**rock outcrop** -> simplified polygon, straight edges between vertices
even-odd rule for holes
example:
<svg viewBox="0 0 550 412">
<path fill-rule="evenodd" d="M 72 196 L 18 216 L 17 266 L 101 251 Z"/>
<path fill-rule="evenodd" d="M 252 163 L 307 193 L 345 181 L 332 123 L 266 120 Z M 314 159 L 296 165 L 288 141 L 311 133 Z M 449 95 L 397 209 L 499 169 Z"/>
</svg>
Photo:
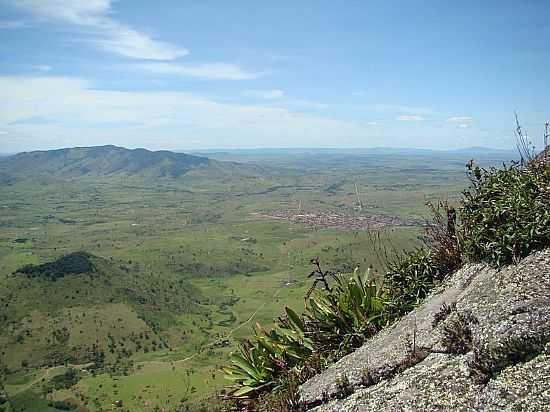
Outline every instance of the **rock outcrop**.
<svg viewBox="0 0 550 412">
<path fill-rule="evenodd" d="M 498 269 L 479 264 L 465 266 L 433 291 L 423 304 L 390 327 L 378 334 L 360 348 L 301 386 L 299 394 L 309 410 L 320 412 L 337 411 L 375 411 L 497 410 L 550 411 L 550 248 L 532 254 L 517 264 Z"/>
</svg>

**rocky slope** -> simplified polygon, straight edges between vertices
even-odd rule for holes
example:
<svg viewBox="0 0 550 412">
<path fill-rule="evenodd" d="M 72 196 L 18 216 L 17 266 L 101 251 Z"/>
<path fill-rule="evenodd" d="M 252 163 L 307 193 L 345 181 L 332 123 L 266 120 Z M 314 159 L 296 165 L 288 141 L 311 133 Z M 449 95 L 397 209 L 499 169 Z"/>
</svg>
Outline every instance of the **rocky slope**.
<svg viewBox="0 0 550 412">
<path fill-rule="evenodd" d="M 550 410 L 550 248 L 532 254 L 520 262 L 497 270 L 481 264 L 469 265 L 458 271 L 432 293 L 424 304 L 376 336 L 355 352 L 345 357 L 322 373 L 301 386 L 300 395 L 309 410 L 320 412 L 344 411 L 416 410 L 423 411 L 456 410 L 516 410 L 535 411 Z"/>
</svg>

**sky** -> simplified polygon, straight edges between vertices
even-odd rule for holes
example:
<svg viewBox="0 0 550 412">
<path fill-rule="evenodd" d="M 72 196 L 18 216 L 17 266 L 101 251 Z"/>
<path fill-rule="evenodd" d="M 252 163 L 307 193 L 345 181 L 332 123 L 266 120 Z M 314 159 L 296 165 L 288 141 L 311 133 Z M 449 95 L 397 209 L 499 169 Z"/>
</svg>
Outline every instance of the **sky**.
<svg viewBox="0 0 550 412">
<path fill-rule="evenodd" d="M 511 149 L 514 145 L 514 111 L 536 146 L 542 144 L 545 121 L 550 120 L 550 2 L 546 0 L 507 1 L 387 0 L 216 1 L 210 0 L 0 0 L 0 153 L 107 144 L 154 149 L 195 150 L 218 148 L 322 147 L 344 148 L 401 147 L 448 149 L 476 146 Z"/>
</svg>

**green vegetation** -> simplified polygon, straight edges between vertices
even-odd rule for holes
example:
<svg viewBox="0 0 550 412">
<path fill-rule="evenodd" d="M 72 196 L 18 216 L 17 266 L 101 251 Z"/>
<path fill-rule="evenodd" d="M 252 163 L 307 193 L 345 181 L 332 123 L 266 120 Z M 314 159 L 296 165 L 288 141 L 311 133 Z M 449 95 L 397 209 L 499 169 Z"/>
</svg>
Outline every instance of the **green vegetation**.
<svg viewBox="0 0 550 412">
<path fill-rule="evenodd" d="M 90 254 L 70 254 L 48 264 L 37 266 L 47 268 L 47 276 L 11 276 L 5 279 L 4 290 L 18 290 L 18 294 L 3 296 L 4 315 L 0 322 L 7 329 L 0 337 L 0 342 L 10 356 L 5 359 L 6 366 L 13 371 L 35 367 L 50 367 L 68 362 L 73 363 L 94 362 L 94 368 L 115 367 L 122 371 L 126 368 L 123 360 L 134 354 L 140 354 L 167 348 L 170 342 L 160 332 L 178 316 L 202 313 L 201 307 L 195 304 L 195 299 L 179 288 L 182 282 L 172 277 L 159 277 L 135 264 L 130 266 L 114 259 L 107 260 Z M 93 272 L 74 273 L 70 276 L 63 276 L 50 268 L 66 271 L 68 267 L 73 272 L 75 262 L 93 268 Z M 64 266 L 58 262 L 70 262 Z"/>
<path fill-rule="evenodd" d="M 28 275 L 32 277 L 42 276 L 51 280 L 55 280 L 66 275 L 73 274 L 77 274 L 94 272 L 95 269 L 90 259 L 91 255 L 85 252 L 77 252 L 64 256 L 54 261 L 40 265 L 26 265 L 15 272 Z"/>
<path fill-rule="evenodd" d="M 50 380 L 47 386 L 43 387 L 46 392 L 51 392 L 55 390 L 64 389 L 68 389 L 75 385 L 78 382 L 79 378 L 77 371 L 73 368 L 68 368 L 64 373 L 57 375 Z"/>
<path fill-rule="evenodd" d="M 380 289 L 367 273 L 363 275 L 356 273 L 351 276 L 333 275 L 333 286 L 320 290 L 313 291 L 313 297 L 308 298 L 305 314 L 300 316 L 287 306 L 286 316 L 279 318 L 276 327 L 268 331 L 258 326 L 253 340 L 245 340 L 240 347 L 240 354 L 233 354 L 231 358 L 232 366 L 225 369 L 227 378 L 237 383 L 237 388 L 230 396 L 239 398 L 249 396 L 263 390 L 273 389 L 279 378 L 290 372 L 302 378 L 309 375 L 314 367 L 325 364 L 359 346 L 369 337 L 379 330 L 384 322 Z M 317 366 L 312 365 L 311 359 L 315 353 Z M 329 272 L 320 272 L 322 277 L 329 276 Z M 323 352 L 329 355 L 322 357 Z"/>
<path fill-rule="evenodd" d="M 208 167 L 194 167 L 177 178 L 159 177 L 154 166 L 145 173 L 83 173 L 70 167 L 35 177 L 29 169 L 1 187 L 0 224 L 0 361 L 6 368 L 5 382 L 6 392 L 18 411 L 55 412 L 53 401 L 77 404 L 79 411 L 111 410 L 114 401 L 122 401 L 121 410 L 150 411 L 162 408 L 173 410 L 183 405 L 193 410 L 215 410 L 210 397 L 225 384 L 220 368 L 257 321 L 266 332 L 279 322 L 274 320 L 284 306 L 299 315 L 310 283 L 307 279 L 310 258 L 321 255 L 325 269 L 333 273 L 351 273 L 342 279 L 344 290 L 354 268 L 361 275 L 369 270 L 373 281 L 386 271 L 382 250 L 412 250 L 420 245 L 421 226 L 386 226 L 367 231 L 304 225 L 259 216 L 257 212 L 273 210 L 314 211 L 334 211 L 360 217 L 378 215 L 422 220 L 424 199 L 433 201 L 449 193 L 456 198 L 467 180 L 458 167 L 465 162 L 464 155 L 447 155 L 440 157 L 402 155 L 300 154 L 290 156 L 282 153 L 267 156 L 233 155 L 232 160 L 250 162 L 244 167 L 212 161 Z M 27 265 L 42 266 L 77 252 L 84 250 L 95 271 L 60 275 L 54 283 L 47 277 L 13 273 Z M 43 388 L 67 367 L 78 370 L 79 382 L 66 389 L 55 389 L 46 396 Z M 340 347 L 343 354 L 371 332 L 352 327 L 337 332 L 350 337 L 350 344 Z M 304 377 L 324 366 L 322 359 L 312 358 L 299 368 Z M 359 187 L 363 203 L 362 211 L 356 207 L 355 181 Z M 295 379 L 282 377 L 281 391 L 296 384 Z M 497 164 L 501 159 L 485 158 L 485 165 Z M 310 298 L 320 300 L 319 287 Z M 327 317 L 326 325 L 341 319 Z M 343 313 L 342 322 L 355 318 Z"/>
<path fill-rule="evenodd" d="M 311 367 L 322 368 L 354 347 L 361 345 L 363 341 L 417 306 L 433 288 L 462 263 L 469 260 L 482 261 L 498 266 L 516 261 L 533 251 L 550 245 L 550 164 L 542 162 L 532 163 L 483 171 L 469 163 L 473 185 L 460 202 L 458 223 L 455 209 L 445 202 L 440 203 L 440 208 L 431 207 L 434 217 L 433 222 L 427 227 L 424 247 L 399 255 L 388 262 L 387 269 L 381 286 L 368 277 L 355 276 L 344 282 L 345 275 L 321 270 L 318 260 L 311 261 L 317 266 L 310 276 L 316 278 L 309 292 L 319 285 L 323 287 L 312 300 L 307 293 L 305 313 L 301 317 L 287 307 L 285 317 L 279 319 L 278 325 L 270 331 L 260 329 L 252 340 L 245 340 L 240 347 L 240 354 L 233 354 L 225 375 L 235 383 L 227 398 L 244 401 L 248 409 L 264 408 L 265 400 L 286 399 L 278 410 L 299 411 L 301 406 L 295 404 L 296 397 L 289 393 L 310 376 Z M 445 306 L 434 321 L 438 322 L 449 316 L 453 316 L 443 329 L 443 345 L 449 353 L 465 353 L 473 348 L 471 326 L 477 320 L 468 313 L 456 313 L 456 307 Z M 343 377 L 341 382 L 336 382 L 345 394 L 347 378 Z"/>
<path fill-rule="evenodd" d="M 338 357 L 361 345 L 365 339 L 373 335 L 385 322 L 383 315 L 382 289 L 376 282 L 368 270 L 362 276 L 357 269 L 352 275 L 334 275 L 334 281 L 331 287 L 313 291 L 313 297 L 308 297 L 304 322 L 306 334 L 314 343 L 317 350 L 321 351 L 334 352 Z"/>
<path fill-rule="evenodd" d="M 483 170 L 478 167 L 472 170 L 472 190 L 466 192 L 461 210 L 462 229 L 464 233 L 464 252 L 471 260 L 484 261 L 497 266 L 517 261 L 531 252 L 546 246 L 550 243 L 550 165 L 523 167 L 514 165 L 500 169 Z"/>
<path fill-rule="evenodd" d="M 365 340 L 372 336 L 382 328 L 388 321 L 383 295 L 384 290 L 368 271 L 361 275 L 357 270 L 352 274 L 335 274 L 329 271 L 322 271 L 318 261 L 313 260 L 316 269 L 311 273 L 317 277 L 315 284 L 323 284 L 322 288 L 310 289 L 306 298 L 305 313 L 300 316 L 287 306 L 285 316 L 279 318 L 276 326 L 268 331 L 258 325 L 253 340 L 246 339 L 240 346 L 240 353 L 231 355 L 231 366 L 225 368 L 226 378 L 234 382 L 234 389 L 229 392 L 228 398 L 254 403 L 253 399 L 272 390 L 280 396 L 290 396 L 287 402 L 295 402 L 294 398 L 289 395 L 289 390 L 340 357 L 363 344 Z M 257 405 L 263 405 L 268 401 L 264 394 Z"/>
<path fill-rule="evenodd" d="M 154 177 L 179 177 L 195 167 L 209 165 L 209 160 L 203 157 L 165 151 L 152 152 L 145 149 L 137 149 L 131 150 L 110 145 L 85 148 L 73 148 L 25 153 L 21 153 L 4 159 L 0 164 L 0 170 L 5 176 L 30 177 L 42 174 L 69 176 L 82 176 L 89 175 L 93 176 L 110 175 L 136 175 Z M 10 178 L 3 178 L 7 183 L 11 183 Z"/>
<path fill-rule="evenodd" d="M 414 251 L 406 253 L 390 262 L 389 266 L 384 278 L 386 290 L 385 301 L 387 305 L 386 310 L 390 312 L 396 317 L 407 313 L 420 303 L 426 297 L 437 281 L 441 281 L 447 273 L 443 271 L 439 267 L 432 251 L 426 248 L 420 248 Z"/>
</svg>

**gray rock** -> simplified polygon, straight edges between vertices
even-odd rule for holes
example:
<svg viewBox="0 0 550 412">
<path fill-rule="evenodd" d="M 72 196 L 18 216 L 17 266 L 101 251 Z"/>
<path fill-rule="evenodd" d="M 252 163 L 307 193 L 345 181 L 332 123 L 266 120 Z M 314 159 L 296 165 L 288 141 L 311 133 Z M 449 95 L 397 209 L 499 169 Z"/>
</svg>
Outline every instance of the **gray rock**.
<svg viewBox="0 0 550 412">
<path fill-rule="evenodd" d="M 481 264 L 468 265 L 454 274 L 434 291 L 422 305 L 373 338 L 355 352 L 345 357 L 301 386 L 299 395 L 309 408 L 318 411 L 420 410 L 425 411 L 454 410 L 550 410 L 550 265 L 550 248 L 533 254 L 516 264 L 497 270 Z M 456 309 L 436 325 L 432 325 L 434 318 L 444 304 L 456 304 Z M 448 344 L 463 339 L 467 347 L 462 350 Z"/>
</svg>

